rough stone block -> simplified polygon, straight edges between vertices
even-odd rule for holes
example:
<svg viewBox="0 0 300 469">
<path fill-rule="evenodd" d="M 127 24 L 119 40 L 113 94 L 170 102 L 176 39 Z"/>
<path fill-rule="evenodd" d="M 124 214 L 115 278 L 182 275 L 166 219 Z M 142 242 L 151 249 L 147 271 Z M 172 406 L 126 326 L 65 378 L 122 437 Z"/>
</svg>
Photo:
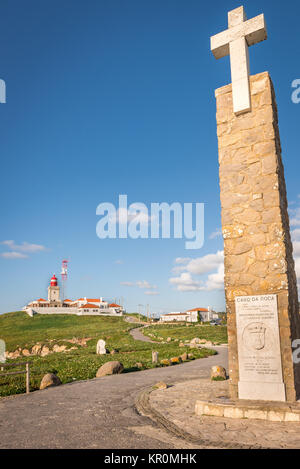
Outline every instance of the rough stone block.
<svg viewBox="0 0 300 469">
<path fill-rule="evenodd" d="M 291 402 L 300 396 L 300 368 L 292 362 L 291 341 L 300 337 L 300 323 L 297 287 L 289 228 L 285 182 L 282 162 L 277 110 L 274 90 L 269 74 L 266 72 L 250 77 L 252 111 L 236 116 L 233 111 L 232 86 L 228 85 L 216 90 L 217 112 L 217 121 L 219 140 L 219 164 L 222 213 L 222 229 L 224 240 L 225 289 L 228 318 L 230 387 L 232 399 L 238 398 L 239 366 L 234 300 L 238 296 L 266 295 L 271 293 L 277 295 L 280 350 L 286 399 Z"/>
<path fill-rule="evenodd" d="M 267 418 L 267 420 L 271 421 L 282 422 L 284 421 L 285 417 L 285 413 L 283 412 L 278 411 L 274 411 L 270 410 L 272 411 L 268 411 Z"/>
<path fill-rule="evenodd" d="M 284 421 L 287 422 L 299 422 L 300 420 L 300 415 L 299 413 L 287 412 L 286 412 L 284 417 Z"/>
<path fill-rule="evenodd" d="M 246 411 L 245 409 L 244 416 L 245 418 L 262 420 L 266 420 L 267 418 L 267 411 L 260 410 L 254 409 L 247 409 Z"/>
<path fill-rule="evenodd" d="M 224 417 L 237 419 L 241 419 L 244 418 L 244 412 L 242 408 L 231 406 L 233 407 L 225 407 L 224 410 Z"/>
</svg>

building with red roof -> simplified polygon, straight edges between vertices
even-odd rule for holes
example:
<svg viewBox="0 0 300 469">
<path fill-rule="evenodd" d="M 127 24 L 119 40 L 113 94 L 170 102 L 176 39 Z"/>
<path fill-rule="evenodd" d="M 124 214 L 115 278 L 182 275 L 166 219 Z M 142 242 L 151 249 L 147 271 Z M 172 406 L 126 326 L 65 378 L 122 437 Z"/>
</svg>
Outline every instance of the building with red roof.
<svg viewBox="0 0 300 469">
<path fill-rule="evenodd" d="M 68 299 L 60 300 L 60 288 L 55 274 L 51 277 L 48 289 L 48 300 L 41 298 L 30 302 L 23 308 L 31 317 L 35 314 L 65 314 L 88 315 L 118 316 L 122 316 L 124 311 L 123 307 L 115 303 L 110 303 L 106 301 L 101 297 L 97 298 L 89 298 L 85 297 L 74 300 Z"/>
</svg>

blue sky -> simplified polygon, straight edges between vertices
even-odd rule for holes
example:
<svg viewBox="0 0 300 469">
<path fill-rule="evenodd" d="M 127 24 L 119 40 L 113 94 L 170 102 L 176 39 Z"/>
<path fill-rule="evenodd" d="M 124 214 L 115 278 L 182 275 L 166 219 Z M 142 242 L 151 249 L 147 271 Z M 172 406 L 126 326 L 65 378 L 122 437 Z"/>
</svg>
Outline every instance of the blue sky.
<svg viewBox="0 0 300 469">
<path fill-rule="evenodd" d="M 216 62 L 209 48 L 209 37 L 227 28 L 227 11 L 240 6 L 240 1 L 158 0 L 32 0 L 22 1 L 2 0 L 0 20 L 0 76 L 7 84 L 7 104 L 0 104 L 2 172 L 1 183 L 0 308 L 1 312 L 16 310 L 32 299 L 45 296 L 50 276 L 59 273 L 62 258 L 70 259 L 67 297 L 100 296 L 110 299 L 123 298 L 128 311 L 136 311 L 139 303 L 156 312 L 184 310 L 193 307 L 210 305 L 219 310 L 224 310 L 224 294 L 220 280 L 223 244 L 220 236 L 214 235 L 220 228 L 220 212 L 214 89 L 230 82 L 229 57 Z M 300 43 L 299 28 L 300 3 L 290 0 L 284 3 L 274 0 L 244 1 L 248 19 L 264 12 L 268 28 L 268 40 L 250 48 L 251 74 L 270 71 L 276 90 L 288 196 L 292 212 L 295 244 L 299 234 L 299 159 L 298 142 L 300 106 L 291 102 L 291 82 L 300 77 L 299 54 Z M 128 203 L 142 202 L 149 206 L 151 202 L 205 202 L 205 243 L 200 250 L 186 250 L 184 240 L 100 239 L 96 236 L 96 207 L 102 202 L 118 203 L 118 194 L 128 194 Z M 187 282 L 169 281 L 180 276 L 183 271 Z M 177 258 L 190 258 L 183 269 Z"/>
</svg>

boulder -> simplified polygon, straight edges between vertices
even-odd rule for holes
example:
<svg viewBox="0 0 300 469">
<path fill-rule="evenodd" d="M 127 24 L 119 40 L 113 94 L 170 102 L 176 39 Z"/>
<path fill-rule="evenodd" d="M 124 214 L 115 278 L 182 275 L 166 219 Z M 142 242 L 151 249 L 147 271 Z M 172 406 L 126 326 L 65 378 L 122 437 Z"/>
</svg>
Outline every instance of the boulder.
<svg viewBox="0 0 300 469">
<path fill-rule="evenodd" d="M 11 354 L 10 358 L 14 358 L 12 359 L 19 358 L 21 355 L 21 349 L 18 349 L 13 352 Z"/>
<path fill-rule="evenodd" d="M 144 368 L 144 366 L 141 362 L 137 362 L 135 365 L 135 367 L 139 368 L 140 369 Z"/>
<path fill-rule="evenodd" d="M 172 357 L 170 360 L 172 364 L 178 364 L 182 362 L 182 359 L 179 357 Z"/>
<path fill-rule="evenodd" d="M 120 352 L 116 349 L 114 349 L 110 351 L 110 354 L 113 355 L 118 353 Z"/>
<path fill-rule="evenodd" d="M 40 356 L 41 355 L 42 357 L 46 356 L 51 353 L 49 348 L 47 346 L 43 346 L 41 350 Z"/>
<path fill-rule="evenodd" d="M 179 347 L 183 347 L 186 345 L 182 342 L 180 342 L 179 345 Z"/>
<path fill-rule="evenodd" d="M 190 342 L 191 346 L 193 343 L 193 345 L 198 344 L 200 343 L 200 339 L 196 337 L 197 338 L 193 338 Z"/>
<path fill-rule="evenodd" d="M 171 363 L 169 359 L 162 359 L 160 362 L 162 365 L 167 366 L 171 365 Z"/>
<path fill-rule="evenodd" d="M 42 347 L 43 346 L 39 343 L 38 343 L 32 347 L 31 353 L 32 355 L 36 355 L 40 354 Z"/>
<path fill-rule="evenodd" d="M 170 337 L 168 337 L 166 341 L 169 342 L 171 342 L 172 338 Z"/>
<path fill-rule="evenodd" d="M 97 379 L 98 378 L 101 377 L 108 375 L 118 374 L 122 373 L 122 372 L 124 368 L 122 364 L 120 362 L 116 361 L 110 361 L 101 366 L 98 370 L 96 374 Z"/>
<path fill-rule="evenodd" d="M 53 373 L 49 373 L 45 375 L 44 376 L 41 381 L 40 386 L 40 390 L 42 390 L 48 387 L 50 387 L 57 386 L 62 384 L 59 378 Z"/>
<path fill-rule="evenodd" d="M 22 350 L 23 357 L 24 356 L 30 356 L 30 351 L 29 350 L 25 348 L 25 349 Z"/>
<path fill-rule="evenodd" d="M 205 346 L 211 346 L 214 344 L 210 341 L 206 341 L 205 344 Z"/>
<path fill-rule="evenodd" d="M 159 382 L 153 386 L 156 389 L 165 389 L 169 386 L 165 383 L 163 382 Z"/>
<path fill-rule="evenodd" d="M 74 344 L 84 347 L 88 346 L 87 345 L 87 341 L 91 340 L 92 338 L 87 337 L 83 338 L 80 338 L 74 337 L 70 340 L 64 339 L 66 341 L 70 343 Z"/>
<path fill-rule="evenodd" d="M 57 353 L 65 351 L 67 348 L 68 347 L 64 345 L 58 346 L 60 345 L 56 344 L 53 347 L 53 352 L 56 352 Z"/>
<path fill-rule="evenodd" d="M 188 354 L 187 353 L 183 353 L 180 357 L 182 361 L 186 361 L 188 358 Z"/>
<path fill-rule="evenodd" d="M 226 369 L 221 366 L 213 366 L 211 369 L 211 380 L 226 380 Z"/>
</svg>

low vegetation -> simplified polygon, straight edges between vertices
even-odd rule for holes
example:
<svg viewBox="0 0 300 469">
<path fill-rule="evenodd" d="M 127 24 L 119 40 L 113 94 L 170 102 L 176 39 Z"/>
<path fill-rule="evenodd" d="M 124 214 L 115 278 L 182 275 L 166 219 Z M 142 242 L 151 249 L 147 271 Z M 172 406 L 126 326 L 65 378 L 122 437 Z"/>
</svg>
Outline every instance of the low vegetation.
<svg viewBox="0 0 300 469">
<path fill-rule="evenodd" d="M 94 378 L 99 367 L 108 361 L 119 360 L 124 366 L 124 373 L 163 365 L 160 362 L 152 365 L 152 350 L 159 351 L 159 360 L 168 359 L 181 355 L 185 350 L 175 341 L 168 344 L 155 344 L 133 340 L 129 332 L 136 324 L 128 323 L 122 318 L 92 316 L 48 315 L 36 315 L 32 318 L 23 312 L 6 313 L 0 316 L 0 338 L 6 342 L 6 350 L 11 353 L 18 349 L 26 349 L 30 351 L 38 343 L 52 350 L 55 345 L 59 346 L 66 345 L 66 351 L 58 353 L 51 353 L 43 357 L 39 355 L 17 358 L 6 362 L 24 362 L 29 361 L 32 372 L 30 384 L 32 390 L 37 390 L 44 373 L 56 373 L 63 383 Z M 10 376 L 0 376 L 0 396 L 3 396 L 25 392 L 25 375 Z M 99 339 L 105 339 L 108 351 L 117 350 L 114 355 L 96 355 L 96 344 Z M 193 358 L 203 358 L 216 352 L 206 349 L 192 349 Z"/>
<path fill-rule="evenodd" d="M 211 326 L 208 324 L 200 324 L 159 324 L 147 327 L 143 330 L 144 334 L 148 336 L 153 340 L 160 342 L 166 341 L 166 339 L 170 337 L 172 339 L 171 344 L 174 340 L 181 341 L 191 340 L 194 338 L 204 339 L 212 342 L 218 345 L 219 344 L 227 343 L 228 340 L 227 335 L 227 327 L 223 325 Z"/>
</svg>

